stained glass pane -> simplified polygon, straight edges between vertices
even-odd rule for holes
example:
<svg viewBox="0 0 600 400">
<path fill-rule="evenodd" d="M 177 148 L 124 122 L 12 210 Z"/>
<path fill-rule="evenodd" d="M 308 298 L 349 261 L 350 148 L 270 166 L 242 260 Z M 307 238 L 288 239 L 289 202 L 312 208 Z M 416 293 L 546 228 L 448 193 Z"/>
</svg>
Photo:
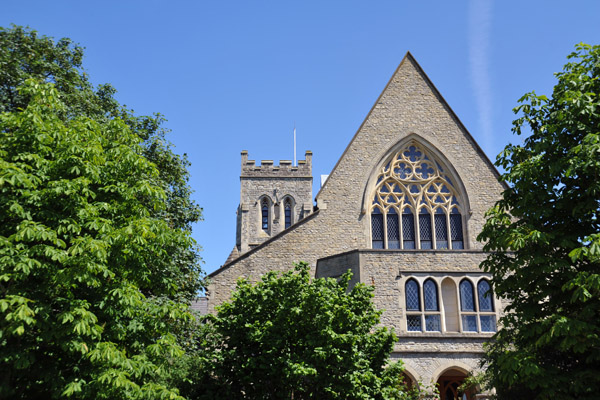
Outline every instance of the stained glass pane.
<svg viewBox="0 0 600 400">
<path fill-rule="evenodd" d="M 432 234 L 431 219 L 430 215 L 427 211 L 423 212 L 423 210 L 419 215 L 419 225 L 420 233 L 421 249 L 432 249 Z"/>
<path fill-rule="evenodd" d="M 388 245 L 388 249 L 400 249 L 399 232 L 398 216 L 395 212 L 387 215 L 387 223 Z"/>
<path fill-rule="evenodd" d="M 437 288 L 435 283 L 431 280 L 427 280 L 424 284 L 423 288 L 424 292 L 424 301 L 425 311 L 438 311 L 439 309 L 438 303 Z"/>
<path fill-rule="evenodd" d="M 411 315 L 407 316 L 407 330 L 410 331 L 422 331 L 421 324 L 421 316 L 419 315 Z"/>
<path fill-rule="evenodd" d="M 475 315 L 462 315 L 462 317 L 463 331 L 472 332 L 477 332 L 477 316 Z"/>
<path fill-rule="evenodd" d="M 467 280 L 463 280 L 460 284 L 461 311 L 475 311 L 474 303 L 474 298 L 473 285 Z"/>
<path fill-rule="evenodd" d="M 460 214 L 454 212 L 455 208 L 450 216 L 450 229 L 452 244 L 452 249 L 464 249 L 463 239 L 462 218 Z"/>
<path fill-rule="evenodd" d="M 448 249 L 447 230 L 447 223 L 445 214 L 436 214 L 434 217 L 435 224 L 436 244 L 436 249 Z"/>
<path fill-rule="evenodd" d="M 490 285 L 487 281 L 483 279 L 484 280 L 480 280 L 477 286 L 478 290 L 479 311 L 493 311 L 492 293 Z"/>
<path fill-rule="evenodd" d="M 425 323 L 426 331 L 441 331 L 440 315 L 426 315 L 425 318 Z"/>
<path fill-rule="evenodd" d="M 496 331 L 496 327 L 495 316 L 491 315 L 487 315 L 483 316 L 480 316 L 480 320 L 481 330 L 483 332 L 494 332 Z"/>
<path fill-rule="evenodd" d="M 419 296 L 419 289 L 418 285 L 416 281 L 412 279 L 406 282 L 405 288 L 406 304 L 407 310 L 412 311 L 421 311 L 420 305 Z"/>
</svg>

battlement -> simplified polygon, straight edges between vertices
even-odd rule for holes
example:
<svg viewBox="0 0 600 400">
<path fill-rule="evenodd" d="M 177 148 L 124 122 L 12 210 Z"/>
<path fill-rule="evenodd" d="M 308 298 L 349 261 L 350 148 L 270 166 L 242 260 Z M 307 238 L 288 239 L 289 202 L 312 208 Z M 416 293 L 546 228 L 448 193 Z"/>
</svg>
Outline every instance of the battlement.
<svg viewBox="0 0 600 400">
<path fill-rule="evenodd" d="M 261 160 L 260 165 L 256 165 L 255 160 L 248 160 L 248 152 L 245 150 L 241 152 L 241 177 L 312 177 L 312 151 L 305 151 L 305 160 L 298 160 L 298 165 L 294 166 L 291 160 L 280 160 L 278 165 L 274 165 L 273 160 Z"/>
</svg>

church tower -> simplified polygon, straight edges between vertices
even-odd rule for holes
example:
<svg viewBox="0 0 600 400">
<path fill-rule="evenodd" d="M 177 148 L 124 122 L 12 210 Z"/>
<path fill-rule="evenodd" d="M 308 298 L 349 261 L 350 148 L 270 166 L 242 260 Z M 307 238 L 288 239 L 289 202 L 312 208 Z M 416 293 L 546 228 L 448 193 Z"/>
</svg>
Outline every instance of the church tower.
<svg viewBox="0 0 600 400">
<path fill-rule="evenodd" d="M 292 226 L 312 212 L 312 151 L 306 151 L 304 160 L 299 160 L 297 165 L 293 165 L 291 160 L 282 160 L 275 166 L 272 160 L 262 160 L 260 165 L 255 165 L 255 160 L 248 160 L 248 151 L 241 151 L 240 202 L 237 213 L 236 246 L 229 258 L 234 258 L 250 250 Z"/>
</svg>

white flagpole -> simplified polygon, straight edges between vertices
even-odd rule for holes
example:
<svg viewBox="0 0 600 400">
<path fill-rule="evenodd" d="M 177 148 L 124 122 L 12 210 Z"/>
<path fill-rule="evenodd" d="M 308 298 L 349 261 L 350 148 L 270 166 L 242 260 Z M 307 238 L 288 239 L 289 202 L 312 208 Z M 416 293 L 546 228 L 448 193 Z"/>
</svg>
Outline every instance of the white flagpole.
<svg viewBox="0 0 600 400">
<path fill-rule="evenodd" d="M 294 124 L 294 156 L 294 160 L 293 165 L 296 166 L 297 166 L 296 159 L 296 132 L 295 121 Z"/>
</svg>

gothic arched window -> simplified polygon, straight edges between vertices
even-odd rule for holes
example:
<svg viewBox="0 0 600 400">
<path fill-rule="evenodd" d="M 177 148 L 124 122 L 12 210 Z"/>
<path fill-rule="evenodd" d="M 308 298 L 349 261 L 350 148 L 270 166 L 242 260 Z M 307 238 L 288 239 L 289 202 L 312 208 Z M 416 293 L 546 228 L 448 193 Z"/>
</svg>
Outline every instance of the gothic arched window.
<svg viewBox="0 0 600 400">
<path fill-rule="evenodd" d="M 477 332 L 477 318 L 475 306 L 475 298 L 474 294 L 473 285 L 469 280 L 464 279 L 460 282 L 459 289 L 460 294 L 461 314 L 463 329 L 463 331 L 473 332 Z"/>
<path fill-rule="evenodd" d="M 292 221 L 293 215 L 293 209 L 291 200 L 289 197 L 285 199 L 284 204 L 284 225 L 286 230 L 294 222 Z"/>
<path fill-rule="evenodd" d="M 407 312 L 418 312 L 418 314 L 407 314 L 407 331 L 421 331 L 422 329 L 421 315 L 420 313 L 421 309 L 420 294 L 419 286 L 416 280 L 410 278 L 405 285 L 405 294 L 406 308 Z"/>
<path fill-rule="evenodd" d="M 461 201 L 458 189 L 450 175 L 450 171 L 429 151 L 415 141 L 411 141 L 393 156 L 379 172 L 370 209 L 372 247 L 382 249 L 463 249 L 464 245 Z"/>
<path fill-rule="evenodd" d="M 270 217 L 269 213 L 270 209 L 270 205 L 268 200 L 266 197 L 261 200 L 261 225 L 263 230 L 267 232 L 269 229 L 270 221 Z"/>
</svg>

